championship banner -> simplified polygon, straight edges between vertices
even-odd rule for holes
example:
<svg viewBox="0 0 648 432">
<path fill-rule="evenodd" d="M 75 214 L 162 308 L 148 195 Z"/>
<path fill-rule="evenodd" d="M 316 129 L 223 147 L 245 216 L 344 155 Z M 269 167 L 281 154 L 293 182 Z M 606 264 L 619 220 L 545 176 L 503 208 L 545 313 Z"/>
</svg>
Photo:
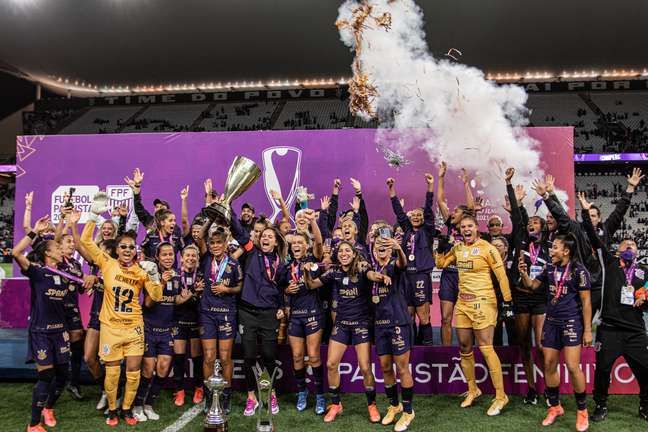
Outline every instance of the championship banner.
<svg viewBox="0 0 648 432">
<path fill-rule="evenodd" d="M 431 172 L 436 179 L 438 167 L 426 152 L 415 147 L 403 155 L 410 163 L 399 168 L 391 167 L 383 151 L 375 146 L 376 129 L 344 129 L 337 130 L 252 131 L 246 132 L 103 134 L 92 135 L 19 136 L 17 140 L 16 219 L 20 220 L 24 211 L 24 195 L 33 190 L 32 222 L 47 213 L 56 222 L 65 197 L 73 187 L 72 202 L 82 214 L 81 224 L 85 222 L 93 196 L 99 189 L 107 191 L 111 208 L 126 202 L 133 213 L 132 194 L 123 181 L 137 166 L 145 173 L 142 189 L 143 204 L 152 214 L 154 199 L 159 198 L 169 202 L 179 225 L 181 205 L 180 190 L 188 184 L 190 188 L 188 204 L 190 220 L 204 205 L 204 180 L 211 177 L 215 191 L 222 192 L 230 164 L 237 155 L 245 156 L 255 162 L 262 170 L 262 177 L 233 204 L 234 211 L 238 214 L 244 201 L 255 207 L 257 216 L 263 214 L 274 219 L 280 216 L 280 209 L 271 198 L 270 191 L 277 190 L 282 194 L 290 210 L 294 209 L 296 188 L 302 184 L 317 197 L 308 204 L 313 208 L 320 208 L 319 198 L 331 194 L 333 180 L 338 176 L 342 181 L 339 202 L 339 211 L 349 209 L 354 193 L 348 178 L 353 177 L 360 181 L 370 220 L 384 219 L 391 223 L 395 221 L 385 182 L 388 177 L 395 177 L 398 196 L 404 199 L 406 209 L 423 206 L 426 188 L 424 173 Z M 540 143 L 541 167 L 556 176 L 556 187 L 567 191 L 570 212 L 573 216 L 574 190 L 573 128 L 569 127 L 527 128 L 527 132 Z M 479 214 L 481 229 L 485 231 L 487 219 L 495 214 L 501 215 L 506 231 L 510 230 L 510 218 L 502 207 L 506 184 L 502 179 L 500 196 L 485 196 L 485 207 Z M 462 166 L 449 166 L 445 181 L 446 197 L 450 209 L 465 202 L 463 184 L 457 177 Z M 431 324 L 439 326 L 440 318 L 436 282 Z M 81 296 L 81 311 L 85 323 L 90 300 L 87 296 Z M 15 224 L 14 239 L 20 239 L 24 235 L 21 224 Z M 528 191 L 527 205 L 533 213 L 533 191 Z M 21 327 L 15 322 L 9 322 L 0 315 L 0 322 L 9 327 Z M 435 203 L 434 210 L 439 228 L 443 223 Z M 29 289 L 19 294 L 29 297 Z M 473 192 L 476 197 L 480 192 L 477 187 Z M 141 227 L 139 241 L 144 237 Z"/>
</svg>

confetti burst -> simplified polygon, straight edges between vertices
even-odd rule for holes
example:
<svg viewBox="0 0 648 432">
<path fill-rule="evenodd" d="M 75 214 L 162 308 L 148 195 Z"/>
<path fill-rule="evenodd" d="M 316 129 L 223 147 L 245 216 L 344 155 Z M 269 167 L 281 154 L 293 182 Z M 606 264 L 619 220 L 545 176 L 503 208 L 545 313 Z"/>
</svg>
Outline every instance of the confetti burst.
<svg viewBox="0 0 648 432">
<path fill-rule="evenodd" d="M 353 64 L 353 77 L 349 82 L 349 90 L 350 96 L 349 109 L 355 115 L 360 114 L 374 119 L 377 115 L 372 105 L 375 98 L 379 94 L 377 88 L 371 81 L 370 77 L 363 69 L 360 59 L 363 48 L 363 34 L 366 29 L 374 28 L 381 28 L 388 32 L 391 28 L 392 18 L 390 13 L 385 12 L 380 15 L 372 15 L 373 11 L 373 6 L 369 4 L 369 0 L 363 0 L 360 6 L 353 10 L 351 20 L 338 20 L 335 24 L 339 30 L 348 29 L 352 32 L 355 40 L 355 50 L 356 54 Z M 398 0 L 389 0 L 390 4 Z"/>
<path fill-rule="evenodd" d="M 390 167 L 398 169 L 411 163 L 411 161 L 407 160 L 402 154 L 398 152 L 381 145 L 379 145 L 378 148 L 383 154 L 385 159 Z"/>
</svg>

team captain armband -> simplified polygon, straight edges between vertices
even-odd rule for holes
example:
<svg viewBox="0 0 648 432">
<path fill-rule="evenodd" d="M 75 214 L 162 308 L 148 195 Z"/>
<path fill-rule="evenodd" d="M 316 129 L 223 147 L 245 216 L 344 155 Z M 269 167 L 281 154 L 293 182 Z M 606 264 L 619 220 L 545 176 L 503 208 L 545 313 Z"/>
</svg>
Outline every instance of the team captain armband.
<svg viewBox="0 0 648 432">
<path fill-rule="evenodd" d="M 249 240 L 246 244 L 241 247 L 247 252 L 250 252 L 254 247 L 252 240 Z"/>
<path fill-rule="evenodd" d="M 636 290 L 634 294 L 636 300 L 641 299 L 641 298 L 645 299 L 646 295 L 646 288 L 645 286 L 641 288 Z"/>
</svg>

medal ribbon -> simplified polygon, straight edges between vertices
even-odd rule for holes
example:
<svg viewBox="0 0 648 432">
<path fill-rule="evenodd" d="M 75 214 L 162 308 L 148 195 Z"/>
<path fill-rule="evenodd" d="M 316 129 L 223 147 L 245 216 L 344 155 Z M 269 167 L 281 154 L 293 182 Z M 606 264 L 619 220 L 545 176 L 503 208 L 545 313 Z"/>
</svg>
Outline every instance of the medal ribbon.
<svg viewBox="0 0 648 432">
<path fill-rule="evenodd" d="M 559 282 L 557 276 L 557 267 L 554 271 L 554 281 L 556 284 L 556 292 L 553 300 L 555 304 L 565 289 L 564 287 L 566 280 L 566 278 L 569 272 L 570 267 L 570 263 L 568 263 L 563 272 L 561 276 Z"/>
<path fill-rule="evenodd" d="M 212 281 L 214 281 L 217 285 L 221 280 L 228 262 L 228 256 L 225 256 L 225 257 L 222 262 L 218 265 L 218 271 L 216 274 L 216 266 L 217 262 L 215 257 L 212 258 L 212 262 L 211 271 Z"/>
</svg>

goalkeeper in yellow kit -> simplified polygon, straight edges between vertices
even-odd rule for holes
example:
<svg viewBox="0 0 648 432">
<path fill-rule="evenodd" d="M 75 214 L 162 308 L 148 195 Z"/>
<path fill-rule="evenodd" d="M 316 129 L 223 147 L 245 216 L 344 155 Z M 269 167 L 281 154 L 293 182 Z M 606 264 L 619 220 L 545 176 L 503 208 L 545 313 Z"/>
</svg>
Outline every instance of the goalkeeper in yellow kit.
<svg viewBox="0 0 648 432">
<path fill-rule="evenodd" d="M 105 364 L 105 381 L 104 385 L 109 405 L 109 415 L 106 422 L 109 426 L 117 426 L 119 419 L 117 413 L 116 399 L 122 360 L 126 361 L 126 382 L 122 406 L 122 414 L 127 424 L 133 425 L 138 422 L 133 416 L 131 407 L 139 385 L 141 360 L 144 352 L 144 332 L 141 306 L 139 300 L 141 290 L 145 289 L 154 302 L 162 299 L 162 287 L 156 264 L 149 262 L 136 263 L 136 249 L 135 238 L 126 234 L 117 237 L 116 259 L 101 251 L 94 242 L 92 237 L 98 216 L 108 210 L 106 193 L 100 192 L 94 196 L 89 219 L 84 228 L 81 238 L 81 245 L 99 268 L 103 276 L 104 284 L 104 298 L 99 317 L 101 324 L 100 333 L 99 354 L 101 359 Z"/>
<path fill-rule="evenodd" d="M 459 273 L 459 294 L 455 309 L 455 324 L 461 352 L 461 367 L 468 384 L 468 391 L 461 407 L 471 406 L 474 400 L 482 394 L 475 381 L 475 362 L 473 352 L 473 334 L 488 366 L 496 396 L 487 412 L 489 416 L 498 415 L 509 400 L 504 391 L 501 363 L 493 347 L 493 336 L 498 317 L 498 311 L 496 295 L 492 280 L 491 272 L 496 276 L 504 301 L 502 310 L 504 317 L 512 317 L 511 296 L 507 275 L 501 258 L 496 248 L 479 237 L 477 220 L 472 216 L 464 216 L 460 223 L 460 230 L 464 242 L 456 244 L 446 255 L 438 254 L 436 263 L 440 269 L 455 263 Z"/>
</svg>

